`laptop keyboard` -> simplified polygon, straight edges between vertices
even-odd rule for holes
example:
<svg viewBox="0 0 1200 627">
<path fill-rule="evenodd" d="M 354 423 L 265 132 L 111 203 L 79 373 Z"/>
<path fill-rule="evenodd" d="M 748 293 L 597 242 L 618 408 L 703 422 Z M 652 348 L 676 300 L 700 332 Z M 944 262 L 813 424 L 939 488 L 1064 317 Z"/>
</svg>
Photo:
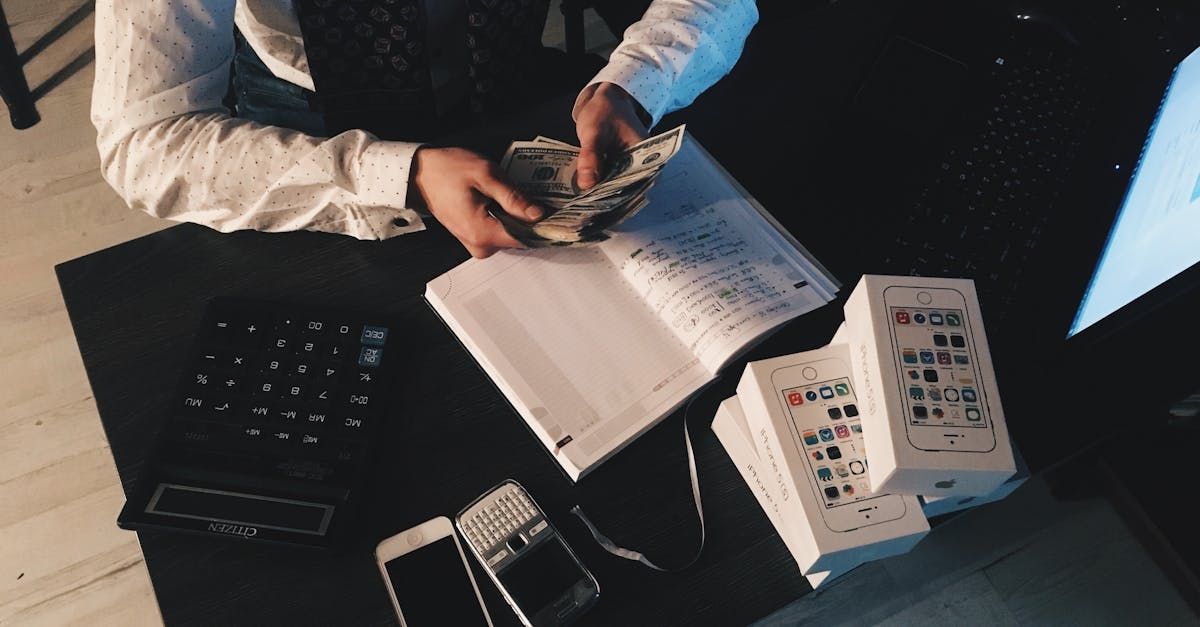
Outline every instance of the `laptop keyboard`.
<svg viewBox="0 0 1200 627">
<path fill-rule="evenodd" d="M 972 121 L 973 131 L 952 136 L 941 159 L 915 201 L 885 263 L 920 276 L 972 276 L 989 313 L 989 322 L 1001 322 L 1022 279 L 1026 260 L 1039 241 L 1047 221 L 1054 215 L 1059 194 L 1086 127 L 1087 112 L 1081 101 L 1083 83 L 1073 60 L 1032 49 L 1018 54 L 998 57 L 992 62 L 991 81 L 998 90 L 989 111 Z"/>
<path fill-rule="evenodd" d="M 134 506 L 139 517 L 152 516 L 156 527 L 195 527 L 195 521 L 220 521 L 256 529 L 256 535 L 283 541 L 294 539 L 320 544 L 339 508 L 344 510 L 364 478 L 374 439 L 382 419 L 388 388 L 381 379 L 386 363 L 396 358 L 388 324 L 353 314 L 249 301 L 220 299 L 210 303 L 171 405 L 157 455 L 143 478 L 147 504 Z"/>
</svg>

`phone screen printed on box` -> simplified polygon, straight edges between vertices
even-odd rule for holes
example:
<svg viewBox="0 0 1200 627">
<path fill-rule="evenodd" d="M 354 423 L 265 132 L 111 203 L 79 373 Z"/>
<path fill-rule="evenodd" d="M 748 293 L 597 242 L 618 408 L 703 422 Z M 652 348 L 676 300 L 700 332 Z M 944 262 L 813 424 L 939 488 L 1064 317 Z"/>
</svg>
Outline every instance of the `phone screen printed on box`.
<svg viewBox="0 0 1200 627">
<path fill-rule="evenodd" d="M 870 491 L 859 414 L 850 380 L 846 376 L 832 380 L 794 387 L 782 390 L 784 403 L 802 441 L 801 445 L 817 489 L 827 509 L 859 502 L 877 495 Z"/>
<path fill-rule="evenodd" d="M 902 379 L 908 424 L 920 427 L 940 427 L 987 428 L 989 424 L 973 342 L 962 310 L 950 308 L 893 307 L 889 310 L 894 322 L 897 364 Z"/>
<path fill-rule="evenodd" d="M 482 612 L 479 600 L 468 576 L 465 564 L 451 537 L 445 537 L 412 552 L 388 561 L 385 567 L 407 627 L 450 625 L 469 627 L 478 626 L 487 627 L 488 623 Z"/>
</svg>

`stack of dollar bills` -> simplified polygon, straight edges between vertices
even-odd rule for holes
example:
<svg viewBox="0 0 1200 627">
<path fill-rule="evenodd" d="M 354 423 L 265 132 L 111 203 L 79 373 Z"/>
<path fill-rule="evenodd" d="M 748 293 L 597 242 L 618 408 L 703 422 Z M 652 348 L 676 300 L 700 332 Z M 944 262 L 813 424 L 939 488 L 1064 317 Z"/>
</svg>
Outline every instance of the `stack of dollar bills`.
<svg viewBox="0 0 1200 627">
<path fill-rule="evenodd" d="M 582 245 L 606 240 L 609 236 L 606 231 L 637 213 L 647 203 L 646 194 L 667 162 L 680 150 L 684 136 L 684 125 L 644 140 L 615 155 L 608 156 L 600 180 L 590 189 L 582 190 L 577 186 L 576 169 L 580 147 L 540 136 L 530 141 L 518 141 L 511 144 L 500 164 L 511 182 L 531 200 L 546 209 L 546 216 L 534 223 L 526 223 L 510 216 L 497 206 L 491 212 L 514 238 L 529 247 L 565 246 Z"/>
</svg>

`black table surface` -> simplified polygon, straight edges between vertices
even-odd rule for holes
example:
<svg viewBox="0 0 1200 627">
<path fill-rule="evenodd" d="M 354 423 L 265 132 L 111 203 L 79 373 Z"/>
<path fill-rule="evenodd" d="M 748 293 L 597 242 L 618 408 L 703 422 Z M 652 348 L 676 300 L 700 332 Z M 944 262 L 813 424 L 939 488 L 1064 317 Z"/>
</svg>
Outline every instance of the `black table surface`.
<svg viewBox="0 0 1200 627">
<path fill-rule="evenodd" d="M 715 384 L 577 484 L 571 483 L 459 342 L 422 300 L 425 283 L 468 258 L 461 246 L 442 228 L 433 223 L 428 230 L 381 242 L 366 242 L 329 234 L 239 232 L 225 235 L 197 225 L 180 225 L 61 264 L 56 271 L 102 422 L 126 493 L 130 492 L 164 415 L 206 302 L 216 296 L 236 296 L 387 314 L 403 321 L 403 331 L 392 336 L 391 358 L 402 358 L 399 408 L 390 413 L 361 536 L 347 550 L 332 552 L 291 549 L 222 539 L 155 532 L 137 534 L 166 623 L 387 624 L 395 620 L 371 552 L 379 540 L 437 515 L 451 516 L 488 487 L 511 476 L 527 487 L 600 582 L 601 599 L 582 624 L 743 624 L 766 615 L 811 590 L 708 426 L 718 402 L 732 394 L 744 361 L 824 346 L 841 320 L 840 300 L 796 320 L 727 369 Z M 795 211 L 788 178 L 760 167 L 763 136 L 746 131 L 769 131 L 770 102 L 744 96 L 751 89 L 774 93 L 799 89 L 791 75 L 755 72 L 770 53 L 771 24 L 764 20 L 749 43 L 739 68 L 682 114 L 669 117 L 660 129 L 680 121 L 767 207 L 822 258 L 835 249 L 806 238 L 804 212 Z M 837 55 L 845 65 L 865 67 L 890 11 L 868 8 L 840 15 L 840 30 L 818 21 L 782 33 L 800 56 Z M 679 573 L 659 573 L 603 552 L 568 510 L 578 503 L 609 537 L 667 567 L 688 561 L 701 537 L 691 498 L 682 428 L 684 419 L 691 427 L 705 508 L 708 541 L 698 562 Z M 571 139 L 570 95 L 529 112 L 456 138 L 496 157 L 509 140 L 542 134 Z M 838 98 L 796 98 L 784 131 L 793 145 L 816 140 Z M 858 73 L 814 63 L 800 88 L 846 94 Z M 475 572 L 501 625 L 513 617 L 479 571 Z M 835 262 L 830 268 L 849 289 L 861 270 Z M 1044 446 L 1025 455 L 1035 467 L 1042 464 Z M 737 111 L 738 125 L 729 124 L 730 111 Z"/>
</svg>

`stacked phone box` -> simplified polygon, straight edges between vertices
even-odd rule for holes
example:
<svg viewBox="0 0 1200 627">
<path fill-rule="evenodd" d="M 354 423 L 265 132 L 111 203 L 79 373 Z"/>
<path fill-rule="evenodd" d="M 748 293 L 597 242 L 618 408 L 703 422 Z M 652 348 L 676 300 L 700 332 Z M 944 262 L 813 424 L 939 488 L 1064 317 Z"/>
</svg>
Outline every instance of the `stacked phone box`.
<svg viewBox="0 0 1200 627">
<path fill-rule="evenodd" d="M 907 552 L 929 531 L 928 518 L 999 500 L 1020 486 L 1029 474 L 1008 436 L 974 286 L 971 280 L 865 275 L 845 303 L 845 321 L 826 347 L 748 363 L 734 396 L 721 403 L 712 428 L 814 589 L 865 562 Z"/>
</svg>

